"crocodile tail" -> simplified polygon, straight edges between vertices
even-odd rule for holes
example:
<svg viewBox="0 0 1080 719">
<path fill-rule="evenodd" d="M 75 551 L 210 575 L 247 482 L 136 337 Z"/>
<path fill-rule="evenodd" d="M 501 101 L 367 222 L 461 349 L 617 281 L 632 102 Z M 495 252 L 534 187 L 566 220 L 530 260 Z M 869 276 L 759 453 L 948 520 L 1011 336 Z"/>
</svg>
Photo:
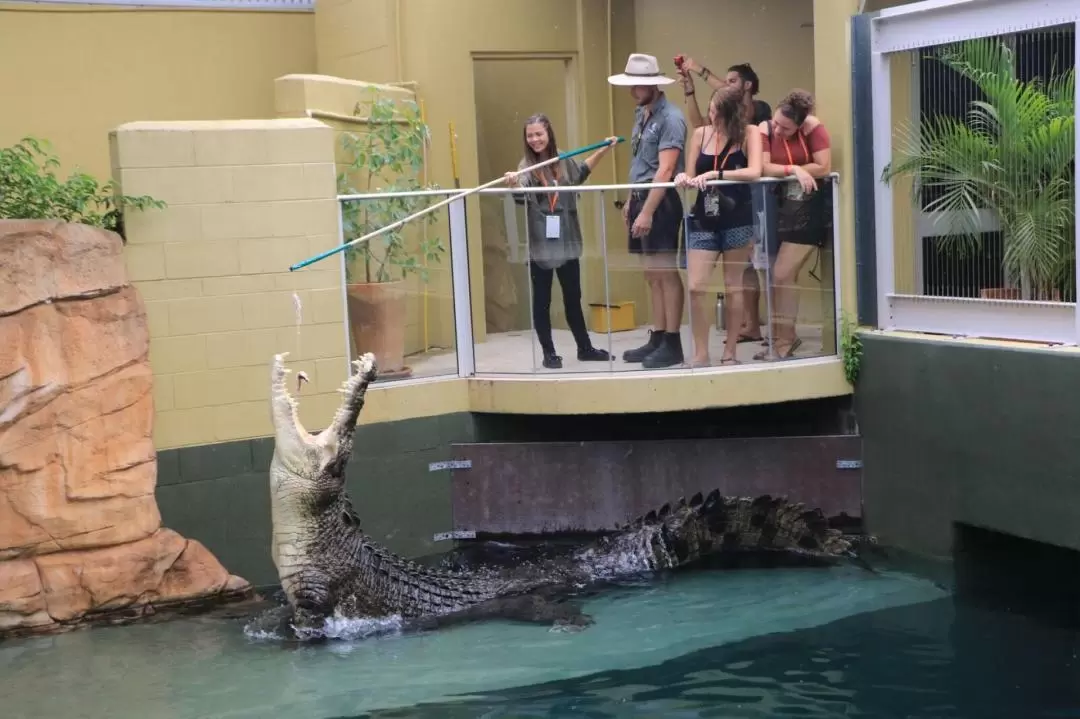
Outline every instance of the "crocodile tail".
<svg viewBox="0 0 1080 719">
<path fill-rule="evenodd" d="M 820 509 L 807 510 L 802 503 L 791 503 L 786 498 L 767 495 L 755 497 L 722 496 L 718 490 L 714 490 L 707 496 L 695 494 L 688 503 L 682 498 L 673 506 L 668 504 L 634 520 L 626 530 L 647 530 L 652 536 L 653 551 L 662 565 L 677 567 L 718 552 L 746 550 L 783 550 L 816 555 L 842 556 L 850 555 L 851 545 L 838 530 L 830 528 Z"/>
</svg>

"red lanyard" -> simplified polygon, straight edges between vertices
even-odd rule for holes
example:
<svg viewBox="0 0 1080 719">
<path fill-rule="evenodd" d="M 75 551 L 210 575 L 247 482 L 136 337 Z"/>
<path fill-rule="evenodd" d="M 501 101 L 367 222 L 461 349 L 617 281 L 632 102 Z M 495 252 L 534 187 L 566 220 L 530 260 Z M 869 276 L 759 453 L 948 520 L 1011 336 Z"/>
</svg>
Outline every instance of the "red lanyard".
<svg viewBox="0 0 1080 719">
<path fill-rule="evenodd" d="M 558 201 L 558 193 L 550 193 L 549 202 L 550 212 L 554 214 L 556 205 Z M 548 184 L 546 177 L 546 173 L 539 171 L 541 183 L 547 188 Z M 558 180 L 558 169 L 556 165 L 552 172 L 555 176 L 555 186 L 557 186 Z"/>
<path fill-rule="evenodd" d="M 726 163 L 731 151 L 734 148 L 730 147 L 724 154 L 723 164 L 720 164 L 718 159 L 720 155 L 716 154 L 714 156 L 714 171 L 721 169 L 726 168 Z M 714 135 L 716 134 L 714 131 Z M 707 141 L 705 144 L 707 145 Z"/>
<path fill-rule="evenodd" d="M 796 132 L 806 158 L 807 163 L 811 161 L 811 156 L 802 134 L 802 133 L 797 130 Z M 790 147 L 790 141 L 786 138 L 782 138 L 787 156 L 788 161 L 788 165 L 795 165 Z"/>
</svg>

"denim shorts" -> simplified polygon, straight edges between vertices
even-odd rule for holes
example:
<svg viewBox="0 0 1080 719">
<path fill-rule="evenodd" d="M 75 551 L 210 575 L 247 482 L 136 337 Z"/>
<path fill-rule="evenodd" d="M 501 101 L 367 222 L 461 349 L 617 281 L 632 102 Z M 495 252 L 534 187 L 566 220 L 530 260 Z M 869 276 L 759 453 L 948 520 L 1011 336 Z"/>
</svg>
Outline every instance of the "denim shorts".
<svg viewBox="0 0 1080 719">
<path fill-rule="evenodd" d="M 752 242 L 755 237 L 755 230 L 753 225 L 745 225 L 717 231 L 706 230 L 691 226 L 687 246 L 691 250 L 704 250 L 723 253 L 744 247 Z"/>
</svg>

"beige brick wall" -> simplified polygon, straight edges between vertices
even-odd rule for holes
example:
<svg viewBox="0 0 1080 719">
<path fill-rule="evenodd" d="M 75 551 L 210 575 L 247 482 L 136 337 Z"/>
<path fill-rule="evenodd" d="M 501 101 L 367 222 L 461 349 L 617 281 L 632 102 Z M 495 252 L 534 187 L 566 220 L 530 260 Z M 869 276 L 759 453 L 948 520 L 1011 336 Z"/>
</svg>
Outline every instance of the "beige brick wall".
<svg viewBox="0 0 1080 719">
<path fill-rule="evenodd" d="M 339 399 L 335 389 L 346 375 L 344 314 L 339 262 L 329 259 L 293 273 L 288 266 L 337 244 L 333 130 L 312 118 L 271 120 L 195 122 L 139 122 L 122 125 L 109 134 L 113 173 L 127 195 L 149 194 L 168 203 L 167 209 L 128 214 L 126 256 L 130 276 L 146 302 L 151 334 L 151 362 L 155 375 L 155 445 L 160 449 L 271 435 L 268 407 L 269 364 L 274 353 L 289 350 L 294 365 L 305 370 L 313 381 L 302 391 L 301 413 L 307 427 L 321 427 L 330 419 Z M 297 326 L 293 292 L 301 298 L 303 322 Z"/>
</svg>

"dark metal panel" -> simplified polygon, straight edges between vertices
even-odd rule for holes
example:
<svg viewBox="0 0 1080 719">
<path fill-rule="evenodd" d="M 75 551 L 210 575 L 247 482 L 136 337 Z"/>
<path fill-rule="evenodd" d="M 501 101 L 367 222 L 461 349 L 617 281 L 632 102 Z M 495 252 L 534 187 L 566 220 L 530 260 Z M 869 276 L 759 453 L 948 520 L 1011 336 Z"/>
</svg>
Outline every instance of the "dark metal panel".
<svg viewBox="0 0 1080 719">
<path fill-rule="evenodd" d="M 1080 402 L 1080 364 L 1075 355 L 1060 352 L 1016 349 L 869 335 L 864 340 L 864 353 L 857 395 L 859 423 L 864 440 L 865 519 L 867 528 L 884 544 L 923 554 L 945 556 L 952 554 L 956 522 L 1080 550 Z"/>
<path fill-rule="evenodd" d="M 854 230 L 857 289 L 857 313 L 859 325 L 878 327 L 877 287 L 876 276 L 875 177 L 871 76 L 871 15 L 852 16 L 851 25 L 853 164 L 853 192 Z"/>
<path fill-rule="evenodd" d="M 454 457 L 471 462 L 471 468 L 452 471 L 451 492 L 455 530 L 515 534 L 609 530 L 663 504 L 718 488 L 724 494 L 746 496 L 765 494 L 782 495 L 823 510 L 827 516 L 861 517 L 861 440 L 854 436 L 604 442 L 456 444 L 453 448 Z M 838 468 L 838 463 L 854 461 L 852 468 Z"/>
</svg>

